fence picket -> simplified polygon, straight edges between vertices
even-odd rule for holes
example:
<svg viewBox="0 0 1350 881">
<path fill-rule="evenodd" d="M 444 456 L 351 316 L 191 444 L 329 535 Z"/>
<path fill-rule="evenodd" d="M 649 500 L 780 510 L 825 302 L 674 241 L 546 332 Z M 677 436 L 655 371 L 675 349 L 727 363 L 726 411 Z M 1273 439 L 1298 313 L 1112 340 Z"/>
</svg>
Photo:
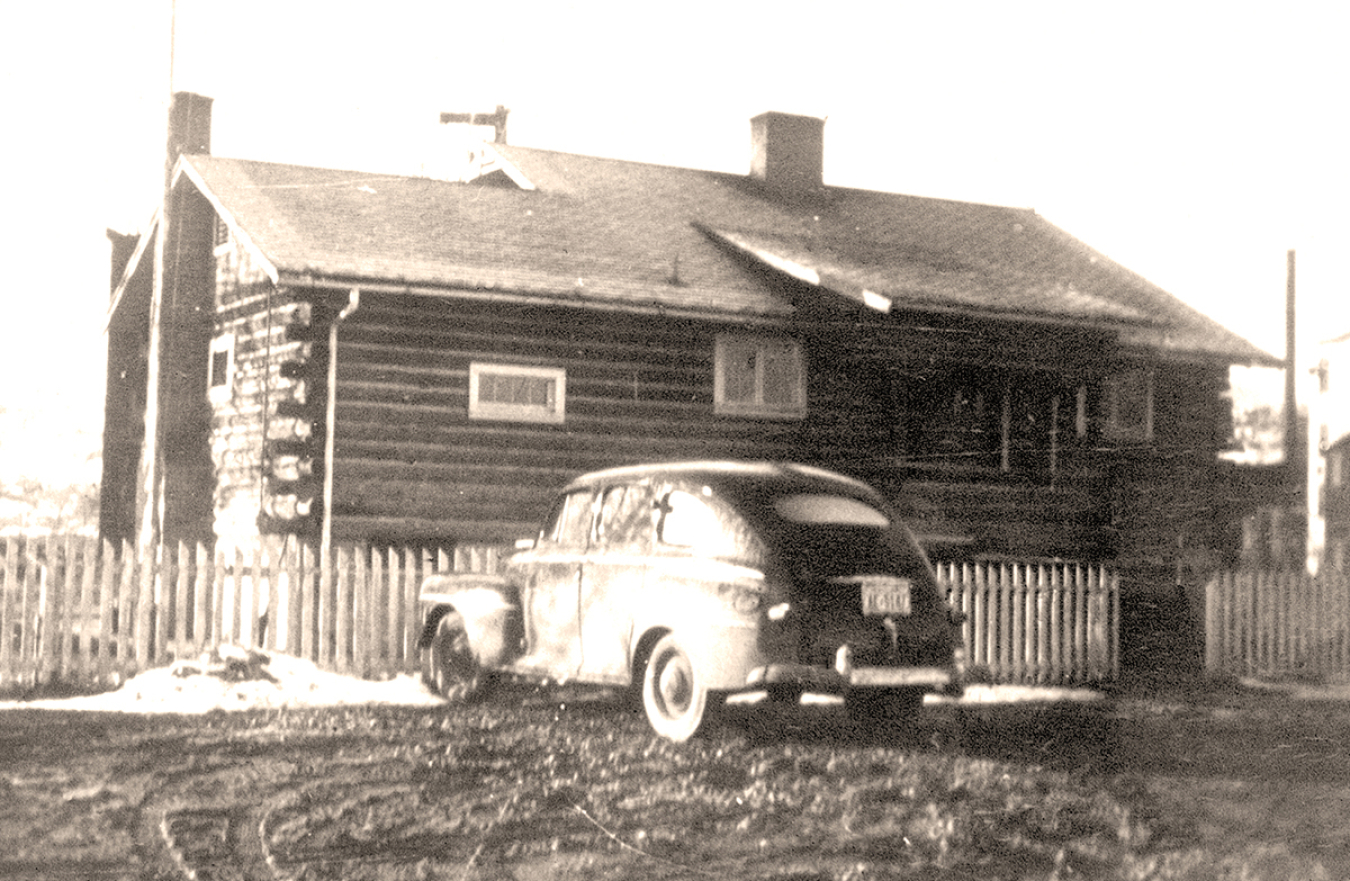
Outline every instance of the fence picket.
<svg viewBox="0 0 1350 881">
<path fill-rule="evenodd" d="M 117 605 L 115 573 L 116 569 L 115 551 L 111 543 L 105 540 L 97 542 L 99 593 L 99 640 L 95 670 L 95 674 L 99 682 L 108 681 L 112 671 L 112 657 L 115 643 L 114 620 Z"/>
<path fill-rule="evenodd" d="M 76 540 L 74 559 L 79 560 L 78 579 L 78 598 L 73 601 L 74 624 L 70 629 L 70 661 L 65 675 L 76 680 L 81 680 L 88 676 L 93 658 L 91 651 L 93 643 L 99 639 L 98 628 L 99 619 L 90 612 L 94 601 L 94 560 L 91 541 L 81 537 Z"/>
<path fill-rule="evenodd" d="M 191 635 L 193 652 L 198 655 L 210 648 L 211 617 L 212 613 L 211 555 L 203 543 L 197 542 L 194 548 L 192 593 L 193 597 Z"/>
<path fill-rule="evenodd" d="M 420 630 L 417 626 L 415 614 L 419 607 L 417 602 L 421 577 L 424 568 L 421 553 L 409 547 L 404 553 L 404 594 L 405 607 L 408 611 L 407 620 L 413 623 L 405 632 L 404 643 L 405 670 L 412 671 L 420 666 L 420 656 L 417 642 L 420 637 Z"/>
<path fill-rule="evenodd" d="M 404 608 L 404 599 L 403 586 L 400 576 L 400 560 L 396 548 L 390 547 L 385 550 L 386 560 L 386 589 L 387 603 L 385 607 L 385 636 L 387 656 L 386 664 L 389 672 L 403 671 L 405 658 L 402 642 L 402 635 L 406 628 L 407 618 L 411 613 Z"/>
<path fill-rule="evenodd" d="M 11 536 L 5 539 L 5 551 L 0 598 L 0 681 L 7 683 L 16 678 L 19 667 L 19 646 L 15 638 L 22 632 L 19 600 L 21 593 L 18 584 L 19 572 L 18 561 L 20 552 L 17 537 Z"/>
<path fill-rule="evenodd" d="M 294 542 L 283 546 L 283 555 L 287 590 L 285 651 L 293 656 L 306 657 L 301 651 L 303 619 L 301 612 L 304 605 L 304 568 L 298 547 Z"/>
<path fill-rule="evenodd" d="M 340 672 L 349 672 L 351 668 L 351 636 L 352 614 L 349 568 L 351 557 L 351 549 L 340 546 L 337 550 L 335 620 L 336 630 L 335 647 L 336 651 L 335 666 Z"/>
<path fill-rule="evenodd" d="M 353 562 L 354 574 L 350 585 L 352 609 L 352 628 L 353 646 L 352 669 L 358 675 L 367 677 L 369 670 L 368 666 L 372 647 L 370 641 L 371 632 L 370 617 L 371 606 L 370 597 L 370 582 L 368 578 L 367 565 L 369 549 L 365 546 L 360 546 L 355 550 Z M 357 590 L 355 585 L 366 585 L 366 590 Z"/>
<path fill-rule="evenodd" d="M 308 544 L 300 544 L 301 593 L 300 610 L 300 658 L 318 662 L 318 628 L 320 619 L 318 613 L 321 594 L 314 551 Z"/>
<path fill-rule="evenodd" d="M 157 573 L 152 549 L 145 549 L 138 554 L 136 569 L 135 625 L 132 635 L 132 643 L 135 652 L 134 667 L 139 670 L 148 667 L 151 660 L 155 655 L 154 625 L 154 585 Z"/>
</svg>

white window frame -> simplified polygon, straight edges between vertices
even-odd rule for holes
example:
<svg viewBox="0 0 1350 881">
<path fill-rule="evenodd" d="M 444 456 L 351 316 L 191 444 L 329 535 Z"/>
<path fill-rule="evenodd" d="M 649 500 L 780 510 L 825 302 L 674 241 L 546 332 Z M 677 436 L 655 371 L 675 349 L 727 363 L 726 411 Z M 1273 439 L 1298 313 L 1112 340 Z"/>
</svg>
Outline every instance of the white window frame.
<svg viewBox="0 0 1350 881">
<path fill-rule="evenodd" d="M 715 341 L 714 376 L 714 410 L 718 414 L 767 418 L 798 419 L 805 417 L 807 407 L 807 383 L 805 358 L 801 344 L 796 340 L 786 337 L 737 334 L 719 334 Z M 794 400 L 788 403 L 764 402 L 764 354 L 771 349 L 779 350 L 778 355 L 787 352 L 796 367 Z M 754 347 L 756 356 L 754 400 L 750 401 L 727 400 L 727 367 L 734 351 L 747 348 Z"/>
<path fill-rule="evenodd" d="M 226 403 L 232 400 L 233 395 L 236 360 L 236 338 L 233 332 L 222 334 L 211 341 L 207 368 L 208 398 L 213 403 Z M 217 357 L 220 353 L 225 355 L 224 371 L 218 376 L 215 368 Z"/>
<path fill-rule="evenodd" d="M 485 362 L 471 362 L 469 369 L 469 391 L 468 414 L 470 419 L 558 424 L 565 422 L 566 396 L 566 372 L 564 368 L 543 367 Z M 550 405 L 543 406 L 505 403 L 480 400 L 480 378 L 486 374 L 546 379 L 555 383 L 554 397 Z"/>
</svg>

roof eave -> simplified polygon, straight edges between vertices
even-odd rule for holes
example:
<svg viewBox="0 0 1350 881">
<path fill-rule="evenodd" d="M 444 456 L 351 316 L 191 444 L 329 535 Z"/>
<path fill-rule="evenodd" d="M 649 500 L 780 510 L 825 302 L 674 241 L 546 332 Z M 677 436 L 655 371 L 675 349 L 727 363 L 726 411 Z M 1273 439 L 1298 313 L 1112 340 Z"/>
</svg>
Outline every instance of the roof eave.
<svg viewBox="0 0 1350 881">
<path fill-rule="evenodd" d="M 771 323 L 790 317 L 797 311 L 788 303 L 778 310 L 715 308 L 669 304 L 656 301 L 613 300 L 588 295 L 581 289 L 542 284 L 536 286 L 504 285 L 493 281 L 468 277 L 436 282 L 422 282 L 384 277 L 322 273 L 281 268 L 277 282 L 280 287 L 316 288 L 346 291 L 357 288 L 363 292 L 420 296 L 523 305 L 572 307 L 604 312 L 624 312 L 648 315 L 709 320 L 756 320 Z"/>
</svg>

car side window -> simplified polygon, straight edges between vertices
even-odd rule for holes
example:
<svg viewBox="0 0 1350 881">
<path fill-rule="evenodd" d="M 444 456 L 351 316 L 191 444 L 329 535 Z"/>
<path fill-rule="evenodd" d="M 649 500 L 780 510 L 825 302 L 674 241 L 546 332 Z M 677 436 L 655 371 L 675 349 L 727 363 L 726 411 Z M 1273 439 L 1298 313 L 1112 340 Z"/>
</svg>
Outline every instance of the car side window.
<svg viewBox="0 0 1350 881">
<path fill-rule="evenodd" d="M 606 489 L 601 502 L 597 533 L 599 543 L 609 548 L 647 548 L 650 534 L 652 505 L 649 487 L 642 485 L 622 485 Z"/>
<path fill-rule="evenodd" d="M 544 542 L 575 548 L 585 548 L 588 543 L 594 505 L 595 492 L 587 488 L 567 494 L 555 506 L 541 537 Z"/>
<path fill-rule="evenodd" d="M 660 541 L 665 545 L 690 548 L 701 555 L 710 556 L 734 556 L 737 550 L 734 537 L 724 526 L 722 519 L 710 503 L 702 497 L 680 490 L 673 490 L 665 495 L 662 501 L 659 534 Z"/>
</svg>

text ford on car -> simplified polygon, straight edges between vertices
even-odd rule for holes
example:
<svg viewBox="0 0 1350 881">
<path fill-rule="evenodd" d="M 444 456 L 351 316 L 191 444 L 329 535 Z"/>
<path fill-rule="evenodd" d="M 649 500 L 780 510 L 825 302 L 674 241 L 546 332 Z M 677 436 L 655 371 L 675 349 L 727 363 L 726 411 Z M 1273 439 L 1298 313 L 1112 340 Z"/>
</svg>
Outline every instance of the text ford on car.
<svg viewBox="0 0 1350 881">
<path fill-rule="evenodd" d="M 830 471 L 793 464 L 691 462 L 618 468 L 581 476 L 562 490 L 537 537 L 507 560 L 500 575 L 436 575 L 425 580 L 421 593 L 423 675 L 430 688 L 452 700 L 467 699 L 495 672 L 558 681 L 640 686 L 644 711 L 655 731 L 678 742 L 692 736 L 729 694 L 764 691 L 771 700 L 797 700 L 804 691 L 841 694 L 850 711 L 862 717 L 896 720 L 917 713 L 925 691 L 960 692 L 963 664 L 958 617 L 946 605 L 924 554 L 875 489 Z"/>
</svg>

